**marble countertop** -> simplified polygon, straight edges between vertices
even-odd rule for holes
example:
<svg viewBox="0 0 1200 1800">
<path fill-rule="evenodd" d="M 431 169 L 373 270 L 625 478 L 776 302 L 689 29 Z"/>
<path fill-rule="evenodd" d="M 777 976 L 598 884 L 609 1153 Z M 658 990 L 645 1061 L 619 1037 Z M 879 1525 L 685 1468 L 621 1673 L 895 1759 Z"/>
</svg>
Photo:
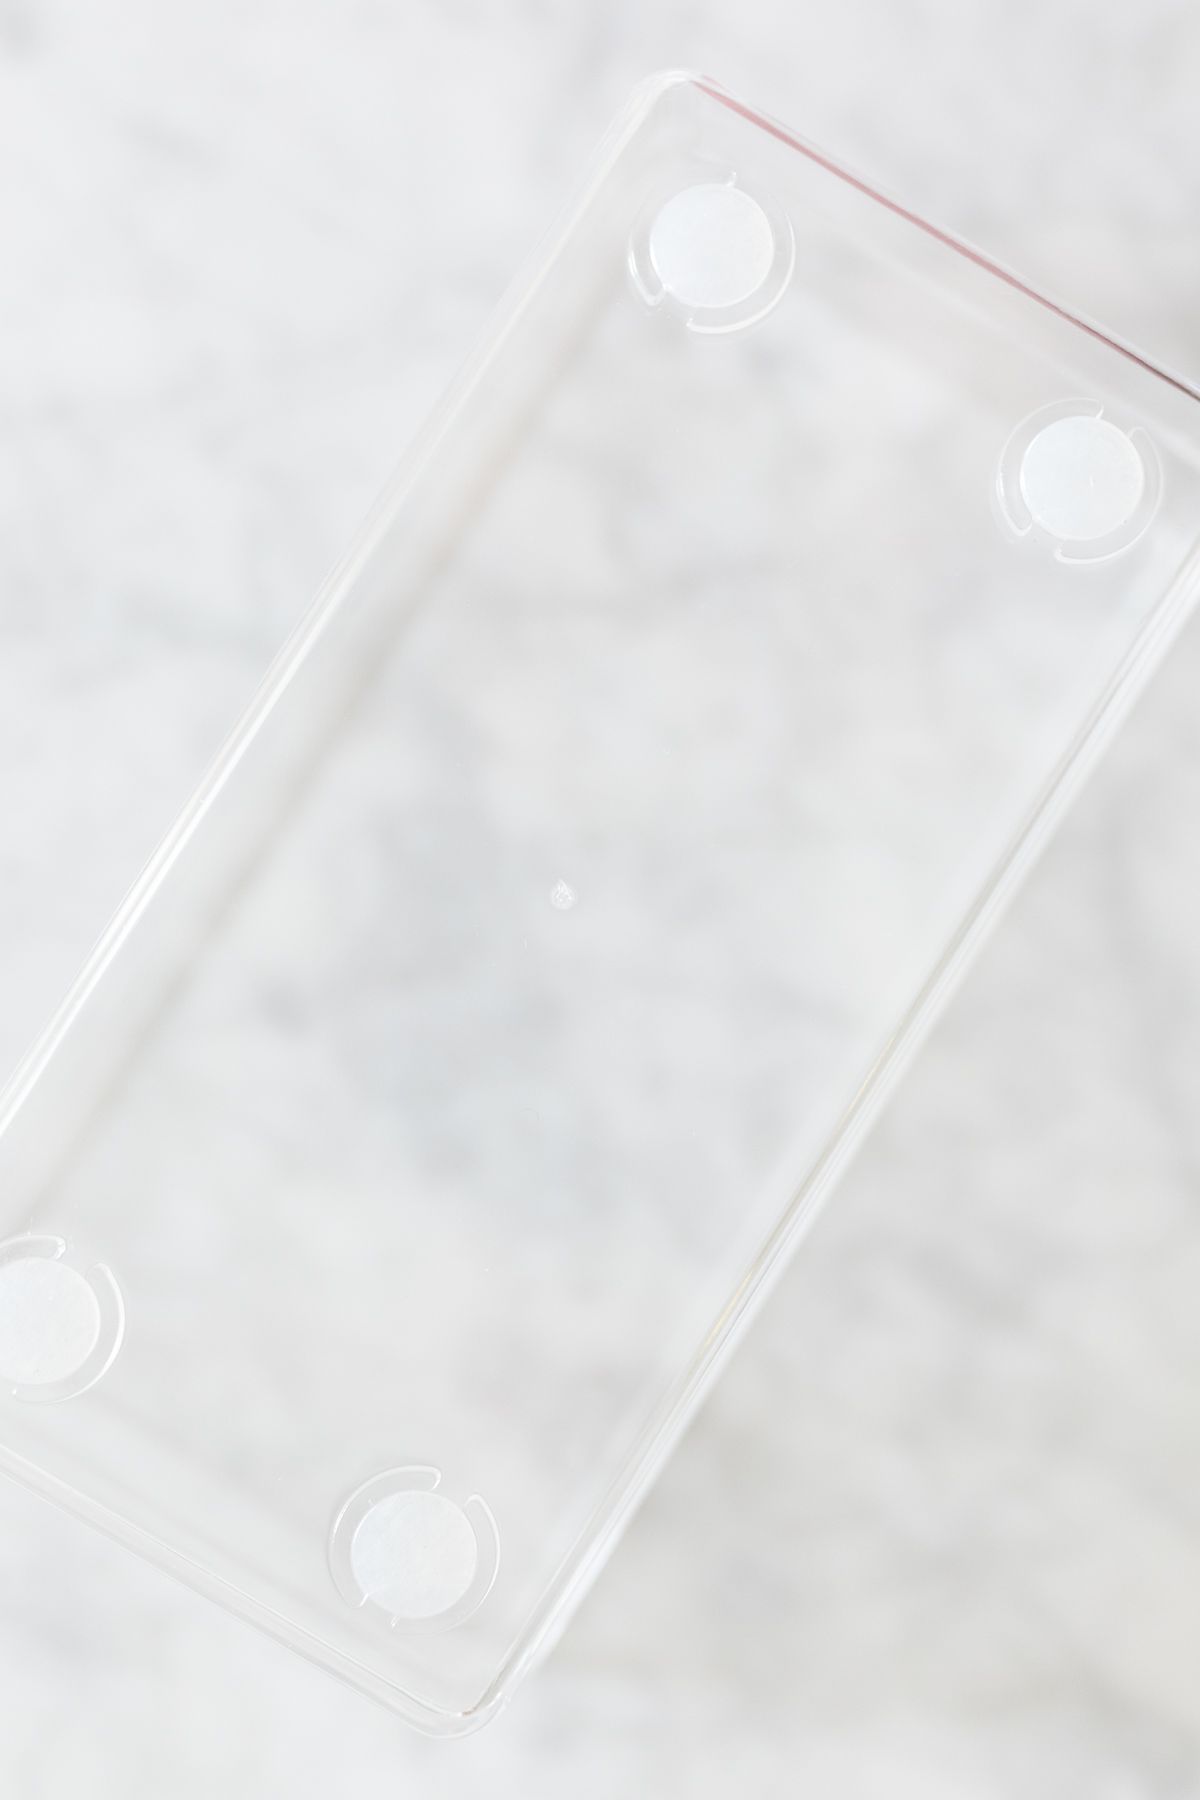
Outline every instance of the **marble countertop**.
<svg viewBox="0 0 1200 1800">
<path fill-rule="evenodd" d="M 1186 633 L 977 966 L 553 1657 L 494 1726 L 463 1744 L 434 1744 L 17 1488 L 0 1487 L 0 1790 L 15 1797 L 387 1794 L 720 1794 L 1122 1800 L 1200 1796 L 1200 1122 L 1199 626 Z M 666 64 L 700 65 L 1171 365 L 1200 380 L 1200 19 L 1185 5 L 860 0 L 806 11 L 774 0 L 612 0 L 606 7 L 254 0 L 165 9 L 143 0 L 0 0 L 0 804 L 6 824 L 0 885 L 0 1061 L 8 1068 L 49 1009 L 311 593 L 636 78 Z"/>
</svg>

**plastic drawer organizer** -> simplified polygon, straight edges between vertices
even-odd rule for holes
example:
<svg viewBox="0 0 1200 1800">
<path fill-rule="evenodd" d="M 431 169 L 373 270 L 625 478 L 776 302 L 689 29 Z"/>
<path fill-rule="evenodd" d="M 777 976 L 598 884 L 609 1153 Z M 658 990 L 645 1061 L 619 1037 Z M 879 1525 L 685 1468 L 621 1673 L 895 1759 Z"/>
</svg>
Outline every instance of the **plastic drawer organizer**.
<svg viewBox="0 0 1200 1800">
<path fill-rule="evenodd" d="M 0 1166 L 0 1432 L 3 1466 L 431 1730 L 461 1731 L 486 1718 L 565 1621 L 961 965 L 1198 588 L 1200 412 L 1196 394 L 703 80 L 671 75 L 639 89 L 558 228 L 313 607 L 4 1097 Z"/>
</svg>

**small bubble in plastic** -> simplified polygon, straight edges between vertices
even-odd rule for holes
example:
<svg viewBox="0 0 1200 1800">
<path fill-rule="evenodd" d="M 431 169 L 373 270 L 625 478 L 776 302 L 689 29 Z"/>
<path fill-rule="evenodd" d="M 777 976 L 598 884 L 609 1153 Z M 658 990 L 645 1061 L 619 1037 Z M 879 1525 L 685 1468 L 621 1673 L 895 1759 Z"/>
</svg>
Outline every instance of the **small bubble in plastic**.
<svg viewBox="0 0 1200 1800">
<path fill-rule="evenodd" d="M 565 912 L 570 910 L 575 906 L 577 899 L 576 891 L 564 880 L 559 879 L 555 884 L 550 893 L 550 900 L 553 907 L 557 910 Z"/>
</svg>

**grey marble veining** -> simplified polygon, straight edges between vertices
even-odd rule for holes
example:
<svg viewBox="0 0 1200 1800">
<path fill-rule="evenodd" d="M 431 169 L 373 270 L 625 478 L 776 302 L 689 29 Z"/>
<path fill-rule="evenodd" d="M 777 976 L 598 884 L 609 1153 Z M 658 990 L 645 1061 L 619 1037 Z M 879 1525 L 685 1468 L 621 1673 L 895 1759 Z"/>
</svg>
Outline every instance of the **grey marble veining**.
<svg viewBox="0 0 1200 1800">
<path fill-rule="evenodd" d="M 429 1745 L 271 1644 L 15 1489 L 0 1492 L 0 1788 L 25 1796 L 336 1792 L 750 1794 L 1172 1797 L 1200 1794 L 1200 1311 L 1198 843 L 1200 631 L 1187 634 L 999 933 L 553 1658 L 494 1727 L 466 1744 Z M 0 1050 L 10 1063 L 47 1010 L 446 377 L 633 79 L 664 62 L 701 63 L 1173 363 L 1198 372 L 1200 28 L 1165 0 L 1137 9 L 854 2 L 829 19 L 781 5 L 424 6 L 156 8 L 106 0 L 0 8 L 0 505 L 0 794 L 6 825 L 0 893 Z"/>
</svg>

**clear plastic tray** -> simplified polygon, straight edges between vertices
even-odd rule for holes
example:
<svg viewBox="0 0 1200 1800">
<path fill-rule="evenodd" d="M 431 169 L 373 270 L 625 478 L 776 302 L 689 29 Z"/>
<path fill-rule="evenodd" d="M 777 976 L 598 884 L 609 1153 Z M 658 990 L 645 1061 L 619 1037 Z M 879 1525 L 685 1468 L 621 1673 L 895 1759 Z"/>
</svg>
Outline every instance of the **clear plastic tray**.
<svg viewBox="0 0 1200 1800">
<path fill-rule="evenodd" d="M 0 1156 L 0 1432 L 3 1466 L 433 1731 L 465 1730 L 490 1714 L 567 1617 L 981 932 L 1198 589 L 1200 413 L 1194 393 L 701 79 L 669 75 L 638 90 L 558 228 L 304 621 L 4 1097 Z"/>
</svg>

